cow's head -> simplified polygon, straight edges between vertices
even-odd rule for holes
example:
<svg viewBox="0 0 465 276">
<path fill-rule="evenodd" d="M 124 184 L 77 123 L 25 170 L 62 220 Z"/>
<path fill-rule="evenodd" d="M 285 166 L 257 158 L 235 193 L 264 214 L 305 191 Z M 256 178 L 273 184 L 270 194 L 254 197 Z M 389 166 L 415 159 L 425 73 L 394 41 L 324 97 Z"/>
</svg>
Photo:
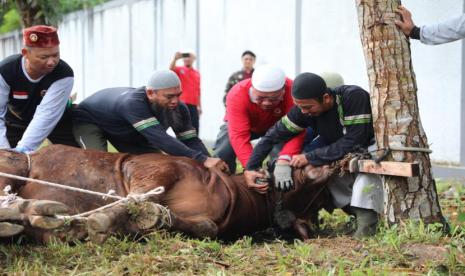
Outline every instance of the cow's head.
<svg viewBox="0 0 465 276">
<path fill-rule="evenodd" d="M 313 225 L 318 224 L 318 211 L 323 208 L 330 209 L 332 208 L 332 200 L 325 186 L 329 178 L 334 172 L 330 166 L 322 166 L 318 167 L 308 166 L 304 168 L 294 170 L 293 176 L 295 185 L 294 189 L 284 194 L 283 208 L 292 212 L 296 219 L 293 224 L 294 228 L 303 239 L 309 238 L 313 228 Z"/>
</svg>

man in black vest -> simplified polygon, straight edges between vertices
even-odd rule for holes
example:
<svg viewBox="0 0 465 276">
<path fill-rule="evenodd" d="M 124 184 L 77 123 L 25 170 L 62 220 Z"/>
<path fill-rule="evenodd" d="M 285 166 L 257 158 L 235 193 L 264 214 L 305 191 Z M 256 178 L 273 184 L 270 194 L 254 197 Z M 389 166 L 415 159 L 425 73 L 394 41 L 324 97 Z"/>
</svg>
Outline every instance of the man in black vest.
<svg viewBox="0 0 465 276">
<path fill-rule="evenodd" d="M 0 62 L 0 148 L 8 148 L 13 147 L 15 151 L 27 153 L 36 150 L 47 137 L 54 143 L 78 146 L 72 134 L 72 127 L 69 112 L 70 103 L 68 101 L 74 82 L 73 72 L 69 65 L 60 59 L 59 42 L 56 28 L 42 25 L 38 25 L 23 30 L 23 38 L 24 46 L 20 54 L 9 56 Z"/>
</svg>

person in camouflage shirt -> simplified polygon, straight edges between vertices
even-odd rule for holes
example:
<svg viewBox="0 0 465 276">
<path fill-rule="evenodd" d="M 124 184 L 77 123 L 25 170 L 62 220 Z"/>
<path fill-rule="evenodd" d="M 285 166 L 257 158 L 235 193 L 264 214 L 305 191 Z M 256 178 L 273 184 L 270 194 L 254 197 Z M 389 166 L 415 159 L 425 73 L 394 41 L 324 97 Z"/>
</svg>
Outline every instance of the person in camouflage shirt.
<svg viewBox="0 0 465 276">
<path fill-rule="evenodd" d="M 243 67 L 241 70 L 237 71 L 230 76 L 226 85 L 225 94 L 223 100 L 223 102 L 226 106 L 226 97 L 228 93 L 234 85 L 243 80 L 251 78 L 252 74 L 254 70 L 254 63 L 255 65 L 256 55 L 251 51 L 247 50 L 242 53 L 241 58 L 241 62 L 242 60 Z"/>
</svg>

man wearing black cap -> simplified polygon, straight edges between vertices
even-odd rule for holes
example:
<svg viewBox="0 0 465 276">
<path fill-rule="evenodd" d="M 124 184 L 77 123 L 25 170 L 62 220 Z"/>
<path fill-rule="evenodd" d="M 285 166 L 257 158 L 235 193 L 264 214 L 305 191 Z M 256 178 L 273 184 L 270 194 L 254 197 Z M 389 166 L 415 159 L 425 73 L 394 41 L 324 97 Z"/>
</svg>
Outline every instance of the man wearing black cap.
<svg viewBox="0 0 465 276">
<path fill-rule="evenodd" d="M 295 78 L 292 89 L 292 94 L 295 105 L 285 116 L 272 127 L 256 146 L 251 157 L 248 162 L 245 174 L 247 183 L 254 183 L 256 178 L 265 177 L 262 173 L 256 171 L 274 144 L 290 139 L 306 129 L 310 127 L 323 138 L 327 145 L 309 152 L 293 156 L 290 164 L 294 167 L 302 167 L 307 165 L 316 166 L 328 165 L 360 147 L 367 148 L 373 141 L 374 137 L 369 94 L 360 87 L 352 85 L 344 85 L 329 89 L 321 77 L 312 73 L 303 73 Z M 364 174 L 355 175 L 348 175 L 344 177 L 334 176 L 328 181 L 328 187 L 333 197 L 335 206 L 356 213 L 358 227 L 355 236 L 360 237 L 371 235 L 375 233 L 378 220 L 378 215 L 383 209 L 382 186 L 378 177 Z M 286 191 L 292 189 L 294 183 L 290 181 L 284 185 L 277 185 L 278 190 Z"/>
<path fill-rule="evenodd" d="M 8 148 L 12 147 L 19 152 L 30 152 L 36 150 L 47 136 L 54 143 L 78 146 L 74 139 L 69 111 L 70 102 L 68 100 L 74 83 L 73 71 L 70 66 L 60 59 L 59 42 L 56 28 L 42 25 L 37 25 L 23 30 L 23 36 L 24 46 L 21 53 L 7 57 L 0 62 L 0 148 Z"/>
</svg>

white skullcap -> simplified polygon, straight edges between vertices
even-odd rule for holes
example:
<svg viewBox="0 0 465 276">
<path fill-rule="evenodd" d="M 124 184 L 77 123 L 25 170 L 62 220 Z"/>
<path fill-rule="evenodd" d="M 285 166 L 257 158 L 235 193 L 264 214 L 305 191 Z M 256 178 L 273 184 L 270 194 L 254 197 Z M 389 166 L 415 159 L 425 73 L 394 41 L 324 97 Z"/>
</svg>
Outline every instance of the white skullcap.
<svg viewBox="0 0 465 276">
<path fill-rule="evenodd" d="M 339 74 L 335 72 L 323 72 L 318 75 L 322 78 L 323 78 L 328 88 L 334 88 L 339 86 L 344 85 L 344 81 L 342 76 Z"/>
<path fill-rule="evenodd" d="M 153 73 L 149 80 L 147 84 L 147 87 L 155 90 L 162 89 L 170 88 L 180 86 L 180 81 L 177 75 L 173 71 L 169 70 L 158 70 Z"/>
<path fill-rule="evenodd" d="M 261 65 L 254 70 L 252 77 L 252 84 L 255 89 L 261 92 L 273 92 L 279 90 L 284 87 L 285 82 L 286 78 L 283 70 L 277 67 L 270 65 Z"/>
</svg>

